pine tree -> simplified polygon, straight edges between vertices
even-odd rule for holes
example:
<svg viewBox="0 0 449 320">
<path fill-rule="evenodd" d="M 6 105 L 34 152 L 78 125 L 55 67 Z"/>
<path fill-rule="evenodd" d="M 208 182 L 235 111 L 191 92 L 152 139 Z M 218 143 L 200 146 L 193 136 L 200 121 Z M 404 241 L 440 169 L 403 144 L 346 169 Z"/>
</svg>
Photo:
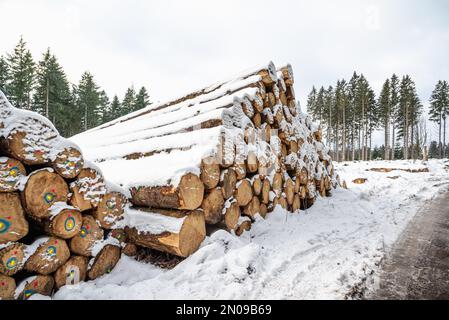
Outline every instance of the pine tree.
<svg viewBox="0 0 449 320">
<path fill-rule="evenodd" d="M 439 156 L 438 149 L 438 145 L 437 141 L 431 141 L 429 149 L 429 158 L 438 158 Z"/>
<path fill-rule="evenodd" d="M 391 119 L 391 160 L 395 160 L 395 153 L 394 148 L 396 144 L 396 135 L 395 137 L 397 121 L 399 109 L 399 79 L 394 73 L 391 78 L 390 85 L 390 91 L 391 95 L 390 97 Z"/>
<path fill-rule="evenodd" d="M 101 90 L 99 94 L 99 107 L 97 111 L 98 125 L 101 124 L 108 122 L 110 110 L 110 106 L 111 107 L 109 98 L 104 90 Z"/>
<path fill-rule="evenodd" d="M 403 153 L 404 159 L 408 159 L 410 157 L 414 158 L 414 131 L 421 113 L 422 105 L 417 94 L 415 85 L 410 76 L 407 75 L 402 78 L 400 85 L 399 110 L 398 111 L 398 137 L 402 138 L 404 151 Z"/>
<path fill-rule="evenodd" d="M 6 95 L 8 95 L 7 84 L 9 81 L 9 69 L 8 64 L 4 57 L 2 56 L 0 56 L 0 90 Z"/>
<path fill-rule="evenodd" d="M 89 72 L 85 72 L 82 76 L 76 91 L 77 93 L 76 103 L 79 109 L 82 113 L 81 120 L 83 129 L 86 130 L 96 126 L 100 123 L 99 115 L 100 99 L 100 95 L 99 88 L 94 81 L 93 76 Z"/>
<path fill-rule="evenodd" d="M 356 145 L 355 140 L 357 136 L 358 128 L 359 115 L 357 112 L 356 97 L 357 85 L 359 77 L 355 71 L 349 82 L 347 87 L 348 103 L 348 114 L 350 115 L 348 118 L 349 122 L 348 127 L 350 131 L 351 143 L 350 141 L 351 147 L 351 160 L 354 161 L 355 159 Z"/>
<path fill-rule="evenodd" d="M 32 92 L 34 81 L 34 62 L 30 51 L 26 47 L 26 43 L 21 36 L 19 43 L 15 48 L 13 53 L 8 55 L 9 72 L 10 80 L 7 86 L 11 102 L 17 107 L 31 110 L 31 104 Z"/>
<path fill-rule="evenodd" d="M 128 88 L 125 94 L 124 98 L 122 102 L 122 107 L 121 116 L 128 114 L 134 111 L 135 105 L 135 91 L 133 86 L 129 87 L 131 88 Z"/>
<path fill-rule="evenodd" d="M 384 159 L 389 160 L 390 151 L 389 148 L 390 139 L 389 135 L 390 131 L 391 115 L 391 103 L 390 99 L 391 97 L 390 82 L 388 78 L 384 83 L 382 90 L 379 97 L 378 103 L 379 113 L 384 130 L 384 141 L 385 150 Z"/>
<path fill-rule="evenodd" d="M 151 103 L 149 97 L 149 95 L 145 87 L 142 86 L 139 91 L 135 98 L 134 107 L 133 111 L 136 111 L 144 108 L 150 105 Z"/>
<path fill-rule="evenodd" d="M 107 121 L 105 122 L 111 121 L 121 116 L 121 104 L 117 95 L 114 95 L 113 99 L 110 106 L 110 110 L 107 117 Z"/>
</svg>

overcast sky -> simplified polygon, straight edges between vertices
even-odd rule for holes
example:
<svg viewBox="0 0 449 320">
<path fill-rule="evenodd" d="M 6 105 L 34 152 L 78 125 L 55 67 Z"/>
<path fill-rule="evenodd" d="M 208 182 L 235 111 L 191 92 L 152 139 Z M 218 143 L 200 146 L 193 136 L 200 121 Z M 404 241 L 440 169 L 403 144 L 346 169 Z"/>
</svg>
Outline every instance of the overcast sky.
<svg viewBox="0 0 449 320">
<path fill-rule="evenodd" d="M 425 105 L 437 80 L 449 78 L 449 1 L 356 1 L 273 1 L 229 1 L 192 1 L 84 0 L 80 1 L 52 0 L 0 0 L 0 54 L 10 52 L 23 34 L 36 60 L 48 46 L 56 54 L 72 82 L 76 83 L 85 70 L 92 72 L 98 83 L 111 96 L 117 93 L 121 98 L 126 88 L 132 84 L 136 87 L 147 86 L 154 101 L 163 100 L 212 83 L 249 67 L 272 61 L 277 65 L 290 61 L 295 71 L 295 90 L 303 106 L 307 95 L 313 85 L 331 85 L 339 78 L 349 78 L 354 70 L 364 73 L 378 94 L 384 79 L 394 72 L 400 75 L 407 73 L 415 80 L 419 94 Z"/>
</svg>

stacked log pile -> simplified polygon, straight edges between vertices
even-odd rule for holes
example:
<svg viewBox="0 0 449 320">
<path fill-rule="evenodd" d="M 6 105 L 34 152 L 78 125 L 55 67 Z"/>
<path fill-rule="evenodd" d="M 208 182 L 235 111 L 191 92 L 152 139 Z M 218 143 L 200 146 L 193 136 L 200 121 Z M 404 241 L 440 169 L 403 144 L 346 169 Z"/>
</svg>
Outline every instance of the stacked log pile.
<svg viewBox="0 0 449 320">
<path fill-rule="evenodd" d="M 225 229 L 238 235 L 250 230 L 252 223 L 272 212 L 278 205 L 291 212 L 309 208 L 319 196 L 329 196 L 332 189 L 339 183 L 328 150 L 321 141 L 321 131 L 300 108 L 295 97 L 293 72 L 290 65 L 276 69 L 273 62 L 227 80 L 168 102 L 148 107 L 76 136 L 71 139 L 82 147 L 86 158 L 98 165 L 108 178 L 128 191 L 133 207 L 126 211 L 125 233 L 131 243 L 185 257 L 197 250 L 206 234 L 206 225 Z"/>
<path fill-rule="evenodd" d="M 50 296 L 54 291 L 67 284 L 75 284 L 86 279 L 94 279 L 108 272 L 114 267 L 121 255 L 121 248 L 127 245 L 114 234 L 116 226 L 122 218 L 127 199 L 119 189 L 105 181 L 99 169 L 85 161 L 78 146 L 60 136 L 52 124 L 44 118 L 34 113 L 17 109 L 10 105 L 4 95 L 0 91 L 0 299 L 27 299 L 36 293 Z"/>
</svg>

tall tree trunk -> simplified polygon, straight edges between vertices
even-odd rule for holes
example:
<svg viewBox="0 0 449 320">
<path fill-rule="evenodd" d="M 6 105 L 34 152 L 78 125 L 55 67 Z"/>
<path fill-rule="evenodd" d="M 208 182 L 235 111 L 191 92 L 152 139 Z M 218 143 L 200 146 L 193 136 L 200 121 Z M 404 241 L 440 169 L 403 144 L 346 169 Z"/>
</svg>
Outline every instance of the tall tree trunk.
<svg viewBox="0 0 449 320">
<path fill-rule="evenodd" d="M 405 128 L 404 137 L 404 159 L 408 159 L 408 122 L 408 105 L 406 102 L 405 111 L 405 123 L 404 130 Z"/>
<path fill-rule="evenodd" d="M 351 134 L 352 140 L 351 147 L 352 145 L 352 161 L 356 160 L 355 159 L 355 142 L 354 138 L 355 126 L 355 113 L 353 116 L 352 130 Z"/>
<path fill-rule="evenodd" d="M 392 127 L 392 132 L 391 149 L 391 160 L 394 160 L 395 158 L 395 127 L 393 122 Z"/>
<path fill-rule="evenodd" d="M 389 130 L 390 132 L 389 125 L 390 121 L 389 117 L 387 117 L 385 125 L 385 133 L 384 156 L 384 160 L 389 160 L 389 151 L 390 153 L 389 146 Z"/>
<path fill-rule="evenodd" d="M 414 126 L 412 123 L 411 127 L 410 142 L 411 151 L 410 149 L 411 157 L 414 161 L 415 157 L 414 146 Z"/>
<path fill-rule="evenodd" d="M 446 158 L 446 116 L 444 116 L 443 121 L 443 158 Z"/>
<path fill-rule="evenodd" d="M 342 133 L 342 161 L 345 161 L 346 159 L 346 126 L 345 111 L 345 107 L 344 105 L 343 112 L 343 121 L 342 126 L 343 124 Z"/>
<path fill-rule="evenodd" d="M 438 143 L 439 149 L 439 157 L 441 160 L 442 156 L 442 149 L 441 140 L 442 118 L 440 113 L 439 124 L 439 145 Z"/>
</svg>

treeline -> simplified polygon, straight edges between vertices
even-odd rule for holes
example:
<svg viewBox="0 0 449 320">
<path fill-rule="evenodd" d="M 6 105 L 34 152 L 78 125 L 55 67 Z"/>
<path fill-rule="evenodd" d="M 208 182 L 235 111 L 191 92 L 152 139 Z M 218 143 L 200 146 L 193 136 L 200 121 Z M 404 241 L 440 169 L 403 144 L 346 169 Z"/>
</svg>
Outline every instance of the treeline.
<svg viewBox="0 0 449 320">
<path fill-rule="evenodd" d="M 363 74 L 358 75 L 355 71 L 349 82 L 344 79 L 338 80 L 335 86 L 317 88 L 313 87 L 308 97 L 307 104 L 308 113 L 320 124 L 328 145 L 332 150 L 333 159 L 337 161 L 354 160 L 369 160 L 381 157 L 387 160 L 400 159 L 414 159 L 422 157 L 423 153 L 429 154 L 427 146 L 428 135 L 425 118 L 422 114 L 423 106 L 417 93 L 415 83 L 408 74 L 400 78 L 394 74 L 384 82 L 378 98 Z M 447 95 L 447 82 L 440 80 L 431 98 L 431 120 L 440 123 L 440 138 L 439 147 L 441 151 L 440 156 L 445 156 L 445 123 L 448 112 Z M 375 130 L 384 130 L 384 146 L 372 148 L 372 136 Z M 441 128 L 444 128 L 443 141 L 441 144 Z"/>
<path fill-rule="evenodd" d="M 83 73 L 78 84 L 73 84 L 69 82 L 63 68 L 54 54 L 48 49 L 42 55 L 41 60 L 36 62 L 22 37 L 12 52 L 0 57 L 0 88 L 12 103 L 16 107 L 37 112 L 51 120 L 62 136 L 68 137 L 147 106 L 151 104 L 147 89 L 143 86 L 136 92 L 133 87 L 128 88 L 122 101 L 115 94 L 112 101 L 96 82 L 93 75 L 87 71 Z"/>
</svg>

